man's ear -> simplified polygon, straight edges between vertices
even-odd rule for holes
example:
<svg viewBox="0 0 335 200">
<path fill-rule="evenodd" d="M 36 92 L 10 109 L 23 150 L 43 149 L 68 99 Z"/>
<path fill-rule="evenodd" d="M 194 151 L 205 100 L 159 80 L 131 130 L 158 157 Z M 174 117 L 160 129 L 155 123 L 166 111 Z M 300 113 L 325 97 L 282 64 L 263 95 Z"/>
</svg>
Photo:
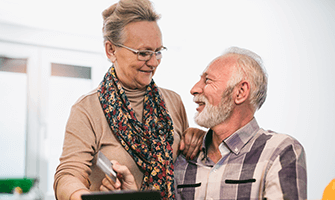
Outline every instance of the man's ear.
<svg viewBox="0 0 335 200">
<path fill-rule="evenodd" d="M 250 91 L 250 83 L 248 81 L 244 80 L 242 81 L 237 85 L 236 89 L 237 91 L 236 90 L 235 102 L 237 105 L 241 104 L 246 101 L 249 97 Z"/>
<path fill-rule="evenodd" d="M 106 55 L 113 64 L 116 60 L 115 52 L 116 50 L 116 46 L 109 41 L 106 41 L 105 44 L 105 49 Z"/>
</svg>

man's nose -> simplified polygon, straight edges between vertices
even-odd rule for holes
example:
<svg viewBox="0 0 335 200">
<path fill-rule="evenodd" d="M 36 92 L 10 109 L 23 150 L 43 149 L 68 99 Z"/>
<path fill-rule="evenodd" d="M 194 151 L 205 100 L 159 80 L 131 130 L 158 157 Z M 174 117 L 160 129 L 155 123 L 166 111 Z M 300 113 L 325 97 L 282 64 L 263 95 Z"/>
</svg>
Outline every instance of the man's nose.
<svg viewBox="0 0 335 200">
<path fill-rule="evenodd" d="M 200 82 L 199 80 L 192 88 L 190 91 L 190 92 L 192 95 L 201 94 L 203 91 L 202 87 L 203 89 L 203 87 L 201 83 Z"/>
</svg>

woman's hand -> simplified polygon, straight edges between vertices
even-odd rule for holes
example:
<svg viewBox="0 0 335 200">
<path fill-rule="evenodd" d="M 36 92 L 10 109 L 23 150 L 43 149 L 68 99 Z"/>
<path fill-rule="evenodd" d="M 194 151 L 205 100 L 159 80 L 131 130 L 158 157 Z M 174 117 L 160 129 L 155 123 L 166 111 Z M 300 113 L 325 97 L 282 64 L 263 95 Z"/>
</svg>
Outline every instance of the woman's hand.
<svg viewBox="0 0 335 200">
<path fill-rule="evenodd" d="M 100 187 L 100 191 L 120 190 L 138 190 L 134 177 L 126 166 L 120 164 L 116 161 L 112 160 L 111 162 L 113 163 L 113 169 L 117 174 L 117 178 L 115 183 L 113 180 L 112 180 L 106 175 L 104 179 L 102 180 L 102 184 Z"/>
<path fill-rule="evenodd" d="M 203 139 L 206 132 L 200 129 L 196 128 L 189 128 L 184 131 L 184 132 L 181 139 L 179 149 L 182 154 L 187 158 L 185 159 L 193 159 L 198 153 L 199 152 L 202 145 Z"/>
</svg>

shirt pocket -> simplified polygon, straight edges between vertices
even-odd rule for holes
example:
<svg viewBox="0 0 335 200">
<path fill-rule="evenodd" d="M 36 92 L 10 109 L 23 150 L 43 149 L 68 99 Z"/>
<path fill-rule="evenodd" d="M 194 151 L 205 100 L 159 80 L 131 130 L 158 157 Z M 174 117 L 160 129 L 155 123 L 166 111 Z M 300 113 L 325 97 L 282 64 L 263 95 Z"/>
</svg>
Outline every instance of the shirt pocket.
<svg viewBox="0 0 335 200">
<path fill-rule="evenodd" d="M 240 180 L 226 179 L 225 182 L 227 184 L 245 184 L 252 183 L 256 182 L 256 179 L 246 179 Z"/>
<path fill-rule="evenodd" d="M 225 183 L 228 188 L 232 188 L 233 191 L 236 191 L 236 198 L 241 199 L 254 199 L 254 195 L 253 197 L 250 196 L 253 189 L 254 191 L 255 187 L 253 187 L 256 182 L 256 179 L 252 178 L 253 179 L 227 179 L 226 178 Z M 255 198 L 256 200 L 257 198 L 257 197 Z M 256 187 L 257 189 L 257 186 Z"/>
<path fill-rule="evenodd" d="M 201 183 L 197 183 L 193 184 L 181 184 L 177 185 L 177 191 L 181 198 L 186 200 L 193 199 L 194 199 L 195 191 L 195 190 L 201 186 Z"/>
</svg>

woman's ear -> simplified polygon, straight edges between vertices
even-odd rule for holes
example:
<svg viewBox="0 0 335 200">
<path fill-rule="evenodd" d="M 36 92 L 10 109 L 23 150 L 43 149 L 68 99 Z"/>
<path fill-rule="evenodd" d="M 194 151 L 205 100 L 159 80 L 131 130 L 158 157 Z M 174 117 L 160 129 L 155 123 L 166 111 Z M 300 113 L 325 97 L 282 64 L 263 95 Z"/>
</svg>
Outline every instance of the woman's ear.
<svg viewBox="0 0 335 200">
<path fill-rule="evenodd" d="M 237 88 L 235 102 L 237 105 L 241 104 L 246 101 L 249 97 L 250 91 L 250 83 L 248 81 L 244 80 L 242 81 L 237 85 L 236 90 Z"/>
<path fill-rule="evenodd" d="M 115 52 L 116 50 L 116 46 L 109 41 L 106 41 L 105 44 L 105 49 L 106 55 L 111 62 L 114 63 L 116 60 Z"/>
</svg>

